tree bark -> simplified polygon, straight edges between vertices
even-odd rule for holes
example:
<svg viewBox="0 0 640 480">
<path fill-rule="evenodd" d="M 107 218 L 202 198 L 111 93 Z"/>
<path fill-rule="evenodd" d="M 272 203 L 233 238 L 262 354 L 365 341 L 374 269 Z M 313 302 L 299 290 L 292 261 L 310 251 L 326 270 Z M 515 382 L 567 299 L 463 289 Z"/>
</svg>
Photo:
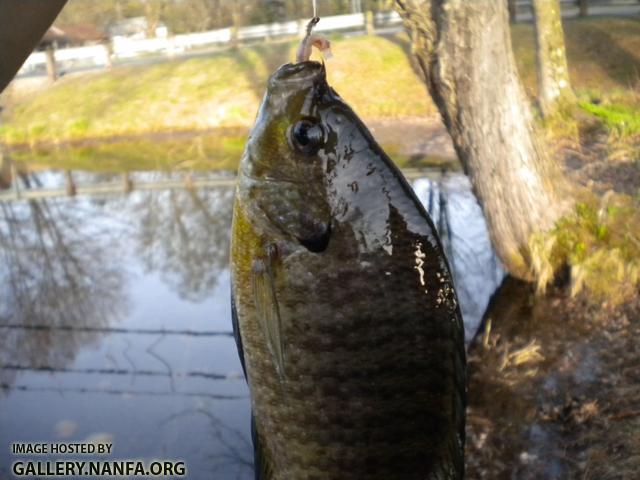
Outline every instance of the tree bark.
<svg viewBox="0 0 640 480">
<path fill-rule="evenodd" d="M 532 236 L 551 228 L 566 206 L 561 192 L 564 181 L 557 165 L 550 160 L 536 133 L 530 108 L 518 76 L 512 50 L 506 1 L 502 0 L 396 0 L 397 7 L 412 38 L 413 50 L 424 73 L 429 91 L 451 136 L 459 158 L 483 209 L 490 235 L 496 252 L 509 273 L 521 279 L 534 280 L 532 256 L 529 247 Z"/>
<path fill-rule="evenodd" d="M 572 105 L 576 100 L 570 84 L 559 0 L 533 0 L 534 23 L 536 39 L 536 51 L 538 86 L 538 99 L 543 116 L 550 117 L 560 109 Z"/>
</svg>

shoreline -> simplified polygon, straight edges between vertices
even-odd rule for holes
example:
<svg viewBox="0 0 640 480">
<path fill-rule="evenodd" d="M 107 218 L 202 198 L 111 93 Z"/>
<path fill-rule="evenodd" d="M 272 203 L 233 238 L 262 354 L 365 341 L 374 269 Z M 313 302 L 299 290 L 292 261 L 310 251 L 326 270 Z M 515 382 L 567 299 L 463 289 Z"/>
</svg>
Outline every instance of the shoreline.
<svg viewBox="0 0 640 480">
<path fill-rule="evenodd" d="M 118 158 L 123 167 L 149 163 L 147 158 L 152 157 L 162 165 L 170 166 L 196 162 L 204 168 L 235 168 L 241 156 L 250 130 L 249 126 L 200 129 L 156 131 L 138 135 L 119 135 L 53 142 L 53 141 L 4 145 L 5 154 L 17 161 L 27 164 L 46 165 L 49 161 L 52 165 L 72 163 L 77 167 L 94 153 L 90 167 L 98 169 L 103 162 L 112 163 L 110 158 Z M 365 121 L 372 135 L 390 157 L 402 168 L 418 168 L 428 166 L 450 166 L 457 169 L 458 161 L 449 135 L 439 118 L 432 117 L 405 117 L 401 119 L 374 119 Z"/>
</svg>

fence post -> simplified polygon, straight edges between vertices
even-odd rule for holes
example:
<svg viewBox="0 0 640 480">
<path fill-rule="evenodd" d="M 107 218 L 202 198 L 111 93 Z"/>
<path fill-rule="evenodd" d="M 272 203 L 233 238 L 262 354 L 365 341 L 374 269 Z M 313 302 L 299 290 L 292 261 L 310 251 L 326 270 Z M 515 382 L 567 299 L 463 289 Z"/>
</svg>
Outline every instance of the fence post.
<svg viewBox="0 0 640 480">
<path fill-rule="evenodd" d="M 76 184 L 75 183 L 73 178 L 72 173 L 69 169 L 64 171 L 65 180 L 66 194 L 69 196 L 75 196 L 77 192 Z"/>
<path fill-rule="evenodd" d="M 11 163 L 8 155 L 4 153 L 4 149 L 2 145 L 0 145 L 0 189 L 6 189 L 10 188 L 12 181 L 12 174 Z"/>
<path fill-rule="evenodd" d="M 372 11 L 368 10 L 365 14 L 365 18 L 366 32 L 369 35 L 375 35 L 374 15 Z"/>
<path fill-rule="evenodd" d="M 166 49 L 168 59 L 174 59 L 176 55 L 176 48 L 174 44 L 173 35 L 167 38 L 166 41 L 167 48 Z"/>
<path fill-rule="evenodd" d="M 10 162 L 9 167 L 10 165 L 11 173 L 11 178 L 14 188 L 15 196 L 16 200 L 21 198 L 21 192 L 19 184 L 19 179 L 18 170 L 15 162 Z"/>
<path fill-rule="evenodd" d="M 113 66 L 112 56 L 113 54 L 113 47 L 111 42 L 110 40 L 106 42 L 108 43 L 104 43 L 103 46 L 105 50 L 105 67 L 110 70 Z"/>
<path fill-rule="evenodd" d="M 45 52 L 46 57 L 46 61 L 47 75 L 51 81 L 55 81 L 58 76 L 57 68 L 55 58 L 55 47 L 51 44 L 47 44 Z"/>
<path fill-rule="evenodd" d="M 239 42 L 238 35 L 238 27 L 234 25 L 230 27 L 230 45 L 234 47 L 238 45 L 238 40 Z"/>
<path fill-rule="evenodd" d="M 588 0 L 578 0 L 579 10 L 579 16 L 584 17 L 588 16 Z"/>
<path fill-rule="evenodd" d="M 127 194 L 129 194 L 133 189 L 133 183 L 130 177 L 130 176 L 129 172 L 125 172 L 124 174 L 123 172 L 123 192 Z"/>
</svg>

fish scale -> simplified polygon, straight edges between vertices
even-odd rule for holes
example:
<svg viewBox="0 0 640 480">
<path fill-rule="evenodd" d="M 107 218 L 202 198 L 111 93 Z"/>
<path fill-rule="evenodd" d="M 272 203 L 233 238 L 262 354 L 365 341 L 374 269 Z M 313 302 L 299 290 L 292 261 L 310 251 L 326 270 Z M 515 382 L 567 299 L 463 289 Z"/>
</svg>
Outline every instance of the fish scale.
<svg viewBox="0 0 640 480">
<path fill-rule="evenodd" d="M 251 394 L 257 456 L 257 479 L 392 480 L 463 479 L 465 368 L 462 322 L 447 263 L 433 224 L 404 179 L 353 112 L 326 83 L 324 67 L 316 62 L 282 66 L 272 77 L 240 167 L 233 226 L 231 272 L 236 327 Z M 318 146 L 308 144 L 310 138 L 322 143 Z M 255 289 L 269 293 L 255 297 Z"/>
</svg>

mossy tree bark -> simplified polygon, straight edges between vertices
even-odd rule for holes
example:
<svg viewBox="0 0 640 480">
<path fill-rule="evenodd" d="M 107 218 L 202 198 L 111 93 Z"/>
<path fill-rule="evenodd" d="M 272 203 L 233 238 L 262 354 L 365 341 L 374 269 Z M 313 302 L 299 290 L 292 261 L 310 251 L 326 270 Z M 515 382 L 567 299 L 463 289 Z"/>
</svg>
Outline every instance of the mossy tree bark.
<svg viewBox="0 0 640 480">
<path fill-rule="evenodd" d="M 522 279 L 534 280 L 530 242 L 533 235 L 550 229 L 566 207 L 561 191 L 564 182 L 558 167 L 551 161 L 537 136 L 528 102 L 518 76 L 512 51 L 506 2 L 502 0 L 396 0 L 396 5 L 412 38 L 413 51 L 425 75 L 427 86 L 441 114 L 465 171 L 470 178 L 477 197 L 483 209 L 494 248 L 510 274 Z"/>
<path fill-rule="evenodd" d="M 576 100 L 570 84 L 559 0 L 533 0 L 534 23 L 536 39 L 536 51 L 538 86 L 538 99 L 543 116 L 548 117 L 553 115 L 560 110 L 571 106 Z"/>
</svg>

